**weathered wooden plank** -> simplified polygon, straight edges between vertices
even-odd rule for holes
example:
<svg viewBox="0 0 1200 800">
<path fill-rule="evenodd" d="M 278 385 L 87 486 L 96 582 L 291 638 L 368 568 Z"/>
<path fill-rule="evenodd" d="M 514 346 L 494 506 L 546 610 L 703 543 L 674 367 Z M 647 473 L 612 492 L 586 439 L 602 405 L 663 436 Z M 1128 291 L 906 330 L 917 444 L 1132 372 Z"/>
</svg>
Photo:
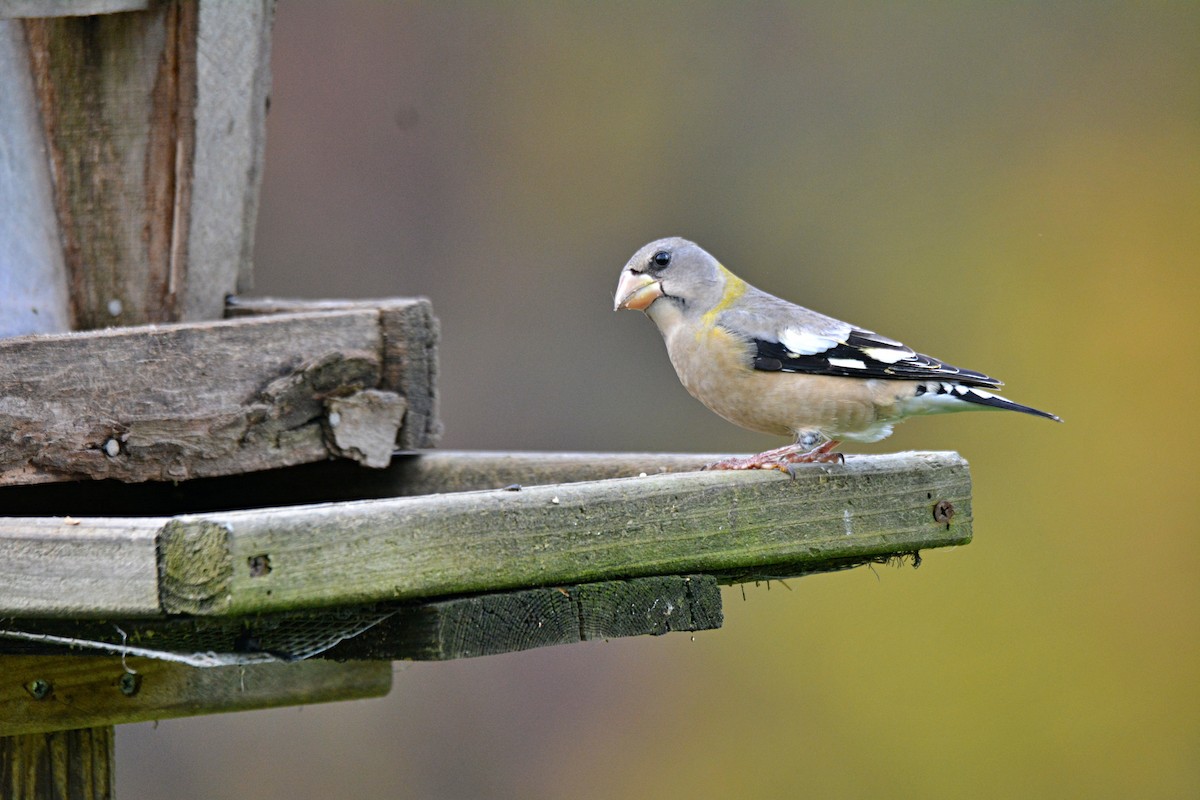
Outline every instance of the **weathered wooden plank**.
<svg viewBox="0 0 1200 800">
<path fill-rule="evenodd" d="M 115 792 L 114 748 L 115 733 L 112 725 L 102 725 L 88 729 L 65 730 L 0 737 L 0 795 L 8 800 L 39 800 L 44 797 L 59 800 L 111 800 Z M 0 731 L 5 724 L 0 720 Z"/>
<path fill-rule="evenodd" d="M 842 465 L 799 469 L 795 482 L 776 472 L 693 472 L 609 480 L 298 507 L 212 513 L 146 521 L 159 526 L 159 601 L 164 612 L 234 616 L 326 606 L 343 606 L 667 574 L 713 573 L 732 580 L 800 574 L 928 548 L 966 543 L 971 535 L 970 478 L 966 463 L 954 453 L 909 453 L 886 456 L 852 456 Z M 119 613 L 84 592 L 74 598 L 39 596 L 38 607 L 44 616 L 69 616 L 86 606 L 96 615 Z M 602 469 L 656 470 L 655 464 L 685 464 L 692 457 L 635 455 L 623 465 L 616 455 Z M 0 583 L 0 614 L 24 614 L 32 600 L 6 593 Z M 464 472 L 438 456 L 448 487 L 461 484 Z M 533 471 L 500 472 L 496 478 L 531 477 L 544 466 L 528 465 Z M 80 518 L 80 534 L 113 521 Z M 12 517 L 7 530 L 20 531 L 25 524 L 55 524 Z M 950 518 L 935 512 L 943 500 L 954 508 Z M 13 572 L 34 569 L 10 560 Z"/>
<path fill-rule="evenodd" d="M 442 450 L 397 457 L 389 469 L 370 476 L 369 489 L 377 495 L 408 496 L 452 492 L 498 489 L 513 486 L 528 486 L 698 471 L 708 464 L 731 456 L 726 454 L 617 452 L 613 453 L 464 451 Z"/>
<path fill-rule="evenodd" d="M 206 668 L 201 669 L 152 659 L 137 658 L 58 656 L 1 656 L 0 665 L 0 736 L 6 736 L 225 712 L 383 696 L 390 690 L 392 670 L 390 662 L 339 662 L 315 660 L 290 664 L 278 663 Z"/>
<path fill-rule="evenodd" d="M 0 0 L 0 19 L 11 18 L 28 18 L 70 16 L 87 16 L 130 11 L 145 10 L 149 4 L 149 0 Z"/>
<path fill-rule="evenodd" d="M 243 617 L 172 617 L 164 619 L 25 619 L 0 621 L 0 655 L 156 655 L 180 663 L 212 662 L 217 654 L 229 665 L 240 659 L 257 662 L 265 654 L 288 661 L 312 657 L 340 660 L 442 660 L 494 654 L 590 640 L 720 628 L 722 621 L 721 596 L 716 577 L 706 575 L 652 577 L 496 593 L 422 603 L 392 603 Z"/>
<path fill-rule="evenodd" d="M 592 640 L 720 628 L 722 620 L 720 590 L 713 576 L 663 576 L 482 595 L 400 607 L 395 616 L 354 638 L 349 638 L 323 655 L 330 658 L 382 658 L 424 660 L 446 660 L 484 656 Z"/>
<path fill-rule="evenodd" d="M 53 176 L 56 214 L 68 275 L 74 329 L 178 320 L 187 271 L 185 247 L 194 155 L 194 119 L 196 96 L 196 3 L 159 2 L 142 11 L 91 16 L 69 16 L 23 20 L 44 140 Z M 27 159 L 42 156 L 37 152 L 22 155 Z"/>
<path fill-rule="evenodd" d="M 382 385 L 395 345 L 378 308 L 364 307 L 344 310 L 277 315 L 218 322 L 107 330 L 95 333 L 16 337 L 0 341 L 0 442 L 0 486 L 84 478 L 114 478 L 122 481 L 177 480 L 266 469 L 320 460 L 352 448 L 340 448 L 328 415 L 328 402 L 346 403 L 357 392 L 375 389 L 409 398 L 431 394 L 428 381 L 414 387 Z M 383 406 L 386 412 L 359 418 L 358 442 L 363 440 L 362 426 L 378 425 L 371 454 L 360 458 L 373 464 L 384 463 L 382 440 L 396 441 L 397 403 L 374 393 L 364 401 Z M 430 317 L 427 300 L 394 302 L 388 307 L 417 306 Z M 416 424 L 429 428 L 429 420 L 416 418 Z"/>
<path fill-rule="evenodd" d="M 506 452 L 433 450 L 395 454 L 387 469 L 367 469 L 345 458 L 259 472 L 174 483 L 148 482 L 129 484 L 90 481 L 6 487 L 0 495 L 0 506 L 10 516 L 53 516 L 67 509 L 78 516 L 168 516 L 185 513 L 384 498 L 549 483 L 562 483 L 694 470 L 732 454 Z"/>
<path fill-rule="evenodd" d="M 70 322 L 66 270 L 58 235 L 49 167 L 45 157 L 29 157 L 41 148 L 42 132 L 28 67 L 28 55 L 23 30 L 19 23 L 0 20 L 0 105 L 0 136 L 5 144 L 0 149 L 0 255 L 0 337 L 69 330 Z"/>
<path fill-rule="evenodd" d="M 160 614 L 156 540 L 165 520 L 152 518 L 92 519 L 85 525 L 69 518 L 0 518 L 0 614 L 18 616 L 56 615 L 85 618 L 97 615 L 156 615 Z"/>
<path fill-rule="evenodd" d="M 442 427 L 437 408 L 437 345 L 440 335 L 439 324 L 428 301 L 423 298 L 407 299 L 339 300 L 304 300 L 284 298 L 239 298 L 231 298 L 225 312 L 228 318 L 321 311 L 341 311 L 367 308 L 380 309 L 385 345 L 383 375 L 380 388 L 400 394 L 405 400 L 405 423 L 396 444 L 400 449 L 409 450 L 434 447 L 441 437 Z"/>
<path fill-rule="evenodd" d="M 848 458 L 845 465 L 802 468 L 794 481 L 777 472 L 705 472 L 530 487 L 519 491 L 489 491 L 178 517 L 164 527 L 159 543 L 163 574 L 173 580 L 161 584 L 163 609 L 172 613 L 239 615 L 325 605 L 347 605 L 665 574 L 713 573 L 735 580 L 763 576 L 782 577 L 887 555 L 970 541 L 970 480 L 966 462 L 951 452 Z M 934 515 L 939 504 L 950 504 L 956 513 Z"/>
<path fill-rule="evenodd" d="M 21 32 L 24 63 L 12 64 L 19 82 L 32 78 L 33 92 L 11 89 L 12 100 L 20 102 L 0 122 L 27 130 L 29 120 L 40 122 L 32 136 L 11 137 L 5 127 L 0 134 L 17 146 L 12 158 L 34 177 L 49 164 L 54 205 L 40 203 L 25 210 L 33 229 L 0 229 L 0 248 L 44 260 L 31 265 L 13 260 L 12 275 L 51 269 L 56 261 L 64 263 L 73 329 L 221 317 L 225 296 L 248 287 L 264 147 L 272 0 L 232 2 L 170 2 L 6 3 L 0 13 L 28 18 L 3 24 Z M 49 256 L 27 246 L 41 243 L 40 232 L 51 229 L 59 252 Z"/>
<path fill-rule="evenodd" d="M 269 66 L 271 33 L 275 0 L 200 0 L 198 14 L 194 166 L 189 214 L 187 253 L 188 275 L 183 301 L 183 319 L 217 319 L 223 315 L 226 295 L 251 289 L 254 239 L 265 148 L 265 124 L 271 79 Z"/>
</svg>

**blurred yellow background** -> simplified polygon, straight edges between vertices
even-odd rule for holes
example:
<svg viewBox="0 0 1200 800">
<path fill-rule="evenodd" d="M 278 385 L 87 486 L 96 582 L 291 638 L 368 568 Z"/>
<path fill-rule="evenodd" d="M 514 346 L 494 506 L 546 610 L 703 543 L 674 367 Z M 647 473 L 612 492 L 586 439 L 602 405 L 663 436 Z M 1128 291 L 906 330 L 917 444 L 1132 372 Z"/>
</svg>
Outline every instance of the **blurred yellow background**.
<svg viewBox="0 0 1200 800">
<path fill-rule="evenodd" d="M 963 549 L 929 552 L 921 569 L 874 568 L 725 592 L 726 627 L 718 632 L 597 643 L 453 663 L 400 666 L 388 699 L 119 728 L 118 794 L 134 798 L 553 797 L 1200 797 L 1200 544 L 1196 469 L 1200 276 L 1200 3 L 914 3 L 428 4 L 283 2 L 278 7 L 273 56 L 274 86 L 257 249 L 257 293 L 313 297 L 430 295 L 443 324 L 442 408 L 448 448 L 753 452 L 783 442 L 738 430 L 701 408 L 677 383 L 656 330 L 640 315 L 610 311 L 618 270 L 639 245 L 666 234 L 689 236 L 760 288 L 886 334 L 942 359 L 1005 378 L 1008 397 L 1062 414 L 1064 426 L 1012 413 L 912 420 L 886 442 L 849 452 L 953 448 L 972 463 L 976 541 Z"/>
</svg>

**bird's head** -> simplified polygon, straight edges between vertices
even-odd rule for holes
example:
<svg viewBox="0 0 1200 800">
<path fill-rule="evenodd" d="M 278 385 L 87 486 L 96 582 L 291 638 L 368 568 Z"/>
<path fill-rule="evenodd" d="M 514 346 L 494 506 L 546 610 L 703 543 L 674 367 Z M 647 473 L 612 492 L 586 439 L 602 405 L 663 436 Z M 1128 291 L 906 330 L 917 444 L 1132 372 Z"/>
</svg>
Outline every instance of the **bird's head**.
<svg viewBox="0 0 1200 800">
<path fill-rule="evenodd" d="M 628 309 L 644 311 L 653 318 L 663 303 L 674 305 L 679 313 L 702 313 L 716 307 L 723 295 L 729 274 L 711 255 L 694 243 L 678 237 L 655 240 L 639 249 L 622 270 L 614 301 L 614 310 Z"/>
</svg>

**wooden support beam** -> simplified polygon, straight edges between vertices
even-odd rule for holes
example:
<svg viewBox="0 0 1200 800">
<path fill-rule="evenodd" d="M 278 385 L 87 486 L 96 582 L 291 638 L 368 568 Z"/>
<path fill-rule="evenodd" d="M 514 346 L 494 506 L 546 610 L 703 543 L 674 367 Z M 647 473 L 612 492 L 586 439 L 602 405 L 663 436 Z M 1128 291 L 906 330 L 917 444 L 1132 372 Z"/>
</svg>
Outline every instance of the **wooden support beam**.
<svg viewBox="0 0 1200 800">
<path fill-rule="evenodd" d="M 0 61 L 13 68 L 13 88 L 0 90 L 0 101 L 19 105 L 0 115 L 0 138 L 21 148 L 8 154 L 19 169 L 0 168 L 0 176 L 17 180 L 0 196 L 31 197 L 33 204 L 21 210 L 22 225 L 0 224 L 0 288 L 30 273 L 64 283 L 71 329 L 220 318 L 225 296 L 248 287 L 263 154 L 273 0 L 125 2 L 118 0 L 59 1 L 3 0 L 0 18 Z M 51 330 L 30 314 L 13 333 Z M 55 233 L 48 249 L 46 231 Z"/>
<path fill-rule="evenodd" d="M 70 656 L 0 656 L 0 737 L 178 717 L 383 696 L 391 689 L 391 663 L 358 661 L 340 662 L 314 660 L 291 664 L 279 663 L 207 668 L 198 668 L 146 658 L 86 658 Z"/>
<path fill-rule="evenodd" d="M 362 310 L 367 309 L 378 310 L 383 333 L 382 385 L 401 392 L 405 400 L 405 423 L 395 444 L 400 450 L 412 450 L 433 447 L 441 437 L 442 427 L 437 408 L 438 342 L 441 328 L 428 299 L 320 300 L 305 300 L 274 298 L 238 298 L 229 298 L 225 316 L 232 319 L 269 315 Z"/>
<path fill-rule="evenodd" d="M 729 581 L 798 575 L 930 548 L 963 544 L 971 539 L 970 477 L 966 463 L 955 453 L 905 453 L 883 456 L 850 456 L 844 465 L 813 465 L 798 470 L 795 481 L 777 472 L 697 472 L 388 499 L 350 503 L 199 514 L 146 521 L 157 528 L 157 565 L 149 565 L 143 548 L 112 537 L 109 563 L 121 560 L 120 549 L 129 547 L 127 574 L 144 573 L 132 586 L 158 580 L 158 613 L 231 616 L 401 600 L 428 600 L 449 596 L 669 574 L 715 574 Z M 112 608 L 98 605 L 95 597 L 71 597 L 76 583 L 65 580 L 58 599 L 42 597 L 37 616 L 73 616 L 89 601 L 95 616 L 122 613 L 144 601 L 141 594 L 107 598 Z M 30 616 L 31 599 L 18 581 L 0 582 L 0 615 Z M 69 540 L 114 523 L 81 517 L 72 529 L 48 527 L 41 535 Z M 19 575 L 47 569 L 10 558 L 3 567 Z M 11 517 L 5 523 L 10 536 L 21 537 L 24 521 Z"/>
<path fill-rule="evenodd" d="M 399 605 L 395 615 L 355 637 L 349 638 L 322 654 L 322 658 L 434 660 L 469 658 L 593 640 L 717 629 L 723 621 L 719 584 L 712 575 L 675 575 L 488 594 L 426 603 Z"/>
<path fill-rule="evenodd" d="M 720 588 L 712 575 L 652 577 L 487 594 L 422 603 L 396 603 L 243 617 L 173 617 L 165 619 L 117 619 L 99 620 L 27 619 L 0 621 L 0 655 L 84 655 L 143 654 L 143 649 L 183 663 L 213 663 L 218 653 L 229 665 L 240 659 L 257 663 L 267 656 L 288 660 L 314 657 L 341 660 L 449 660 L 593 640 L 720 628 L 722 620 Z"/>
<path fill-rule="evenodd" d="M 38 800 L 45 798 L 68 800 L 111 800 L 115 793 L 114 749 L 115 733 L 111 724 L 86 729 L 56 730 L 18 735 L 2 735 L 7 723 L 0 721 L 0 796 L 9 800 Z"/>
<path fill-rule="evenodd" d="M 225 321 L 114 329 L 94 333 L 15 337 L 0 340 L 0 439 L 11 443 L 0 452 L 0 486 L 87 478 L 129 481 L 180 481 L 203 476 L 234 474 L 344 456 L 374 465 L 385 464 L 398 441 L 431 447 L 439 430 L 433 401 L 436 325 L 428 301 L 400 299 L 336 310 L 251 317 Z M 343 419 L 355 432 L 346 438 L 337 427 Z"/>
<path fill-rule="evenodd" d="M 0 518 L 0 583 L 6 615 L 30 617 L 49 613 L 85 619 L 97 614 L 125 616 L 152 615 L 160 613 L 157 555 L 158 533 L 167 520 L 150 518 L 97 518 L 84 525 L 69 518 Z"/>
<path fill-rule="evenodd" d="M 909 453 L 847 459 L 846 465 L 801 469 L 794 480 L 777 472 L 701 472 L 479 492 L 179 517 L 164 527 L 161 540 L 162 603 L 166 612 L 239 615 L 322 605 L 356 604 L 391 599 L 410 599 L 661 574 L 712 573 L 734 580 L 797 575 L 839 563 L 962 543 L 970 540 L 970 480 L 965 461 L 952 453 Z M 955 508 L 953 518 L 939 519 L 937 507 Z M 268 572 L 247 567 L 263 558 L 271 564 Z"/>
<path fill-rule="evenodd" d="M 5 143 L 0 155 L 0 258 L 0 337 L 69 330 L 72 323 L 65 263 L 55 212 L 52 179 L 46 157 L 30 157 L 42 146 L 43 134 L 28 63 L 27 45 L 21 24 L 0 19 L 0 104 L 0 137 Z"/>
<path fill-rule="evenodd" d="M 401 606 L 394 617 L 330 649 L 323 658 L 380 658 L 425 660 L 446 660 L 484 656 L 594 640 L 715 629 L 722 624 L 721 594 L 715 577 L 699 576 L 666 576 L 500 593 Z"/>
<path fill-rule="evenodd" d="M 89 16 L 147 9 L 150 0 L 0 0 L 0 19 L 53 17 L 64 16 Z"/>
</svg>

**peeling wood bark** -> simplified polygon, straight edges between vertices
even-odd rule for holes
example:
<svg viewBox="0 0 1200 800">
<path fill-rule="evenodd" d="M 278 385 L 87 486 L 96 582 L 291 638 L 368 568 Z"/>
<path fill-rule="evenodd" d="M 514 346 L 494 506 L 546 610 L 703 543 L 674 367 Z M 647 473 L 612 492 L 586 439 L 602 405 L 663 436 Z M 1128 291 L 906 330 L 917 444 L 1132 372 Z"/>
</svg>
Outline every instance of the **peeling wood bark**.
<svg viewBox="0 0 1200 800">
<path fill-rule="evenodd" d="M 167 656 L 197 654 L 268 654 L 287 660 L 311 657 L 336 660 L 444 660 L 479 656 L 593 640 L 720 628 L 723 618 L 718 579 L 709 575 L 670 575 L 483 594 L 427 602 L 378 604 L 238 617 L 186 617 L 91 620 L 36 618 L 0 621 L 0 659 L 4 655 L 74 655 L 100 657 L 118 654 L 122 646 L 154 650 Z"/>
<path fill-rule="evenodd" d="M 186 271 L 186 253 L 173 245 L 186 239 L 194 140 L 196 3 L 156 3 L 143 12 L 24 20 L 32 73 L 54 180 L 56 209 L 68 273 L 73 329 L 179 320 L 179 293 Z"/>
<path fill-rule="evenodd" d="M 13 92 L 13 100 L 32 106 L 0 115 L 0 123 L 16 127 L 35 117 L 40 129 L 32 139 L 0 128 L 0 135 L 23 148 L 12 157 L 24 163 L 48 162 L 53 190 L 53 219 L 39 219 L 30 232 L 0 227 L 11 242 L 0 242 L 0 251 L 28 252 L 41 228 L 52 229 L 64 260 L 72 329 L 218 318 L 228 295 L 248 288 L 264 146 L 273 0 L 218 1 L 158 0 L 140 10 L 86 16 L 86 9 L 121 10 L 130 3 L 57 3 L 58 14 L 3 22 L 0 35 L 19 29 L 28 61 L 16 67 L 32 78 L 33 94 Z M 28 17 L 45 5 L 31 2 L 0 4 L 0 15 Z M 0 268 L 18 274 L 39 266 L 0 261 Z"/>
<path fill-rule="evenodd" d="M 344 450 L 329 438 L 328 405 L 370 390 L 385 413 L 359 416 L 359 437 L 371 438 L 369 464 L 387 463 L 383 440 L 414 439 L 427 446 L 437 422 L 410 412 L 415 407 L 432 405 L 432 384 L 404 385 L 407 375 L 429 378 L 429 371 L 393 368 L 396 332 L 386 326 L 389 316 L 402 312 L 435 326 L 427 301 L 393 301 L 383 309 L 366 305 L 343 310 L 266 316 L 220 322 L 110 330 L 94 333 L 20 337 L 0 341 L 0 485 L 105 477 L 125 481 L 180 481 L 203 476 L 234 474 L 322 460 Z M 436 331 L 412 329 L 408 352 L 434 346 Z M 398 434 L 396 415 L 403 397 L 407 410 Z M 385 383 L 389 372 L 401 374 L 401 384 Z M 410 420 L 421 428 L 409 432 Z M 362 428 L 377 427 L 369 436 Z"/>
<path fill-rule="evenodd" d="M 442 426 L 438 413 L 437 375 L 438 371 L 437 345 L 440 337 L 440 326 L 428 300 L 421 298 L 398 300 L 304 300 L 281 298 L 238 298 L 231 298 L 225 314 L 230 318 L 309 312 L 376 308 L 380 311 L 383 328 L 384 344 L 383 375 L 380 388 L 395 392 L 405 399 L 405 421 L 396 443 L 399 449 L 410 450 L 434 447 L 441 438 Z"/>
</svg>

